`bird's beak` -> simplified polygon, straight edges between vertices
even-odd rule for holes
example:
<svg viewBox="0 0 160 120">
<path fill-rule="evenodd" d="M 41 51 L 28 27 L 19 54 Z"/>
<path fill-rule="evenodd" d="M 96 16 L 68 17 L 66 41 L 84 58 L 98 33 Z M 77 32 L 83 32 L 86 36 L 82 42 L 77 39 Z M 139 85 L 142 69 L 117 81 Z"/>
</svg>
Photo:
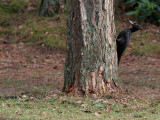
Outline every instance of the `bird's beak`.
<svg viewBox="0 0 160 120">
<path fill-rule="evenodd" d="M 134 24 L 130 19 L 129 22 L 133 25 Z"/>
</svg>

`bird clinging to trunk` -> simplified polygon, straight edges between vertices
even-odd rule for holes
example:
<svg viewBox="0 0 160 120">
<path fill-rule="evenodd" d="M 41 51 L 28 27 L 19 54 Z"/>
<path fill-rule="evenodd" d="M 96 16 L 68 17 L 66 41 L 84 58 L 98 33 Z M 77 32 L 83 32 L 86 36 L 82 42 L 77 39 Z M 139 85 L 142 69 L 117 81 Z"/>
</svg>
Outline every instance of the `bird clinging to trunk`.
<svg viewBox="0 0 160 120">
<path fill-rule="evenodd" d="M 126 29 L 120 32 L 117 38 L 116 37 L 117 50 L 118 62 L 118 66 L 122 55 L 126 48 L 131 38 L 131 35 L 132 33 L 141 29 L 137 23 L 133 23 L 133 22 L 129 20 L 130 24 L 131 22 L 132 28 Z"/>
</svg>

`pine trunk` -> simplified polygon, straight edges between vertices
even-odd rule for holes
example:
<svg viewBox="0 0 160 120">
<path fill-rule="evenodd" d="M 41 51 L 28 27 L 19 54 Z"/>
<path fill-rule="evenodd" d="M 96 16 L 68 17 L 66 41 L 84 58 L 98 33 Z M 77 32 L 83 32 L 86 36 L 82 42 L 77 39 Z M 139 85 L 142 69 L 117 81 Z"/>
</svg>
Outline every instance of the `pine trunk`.
<svg viewBox="0 0 160 120">
<path fill-rule="evenodd" d="M 65 66 L 64 73 L 64 86 L 63 90 L 70 93 L 77 94 L 88 94 L 105 95 L 109 93 L 114 90 L 112 86 L 113 84 L 113 80 L 117 80 L 117 58 L 116 47 L 115 34 L 114 15 L 113 6 L 114 0 L 68 0 L 68 9 L 67 32 L 67 50 Z"/>
</svg>

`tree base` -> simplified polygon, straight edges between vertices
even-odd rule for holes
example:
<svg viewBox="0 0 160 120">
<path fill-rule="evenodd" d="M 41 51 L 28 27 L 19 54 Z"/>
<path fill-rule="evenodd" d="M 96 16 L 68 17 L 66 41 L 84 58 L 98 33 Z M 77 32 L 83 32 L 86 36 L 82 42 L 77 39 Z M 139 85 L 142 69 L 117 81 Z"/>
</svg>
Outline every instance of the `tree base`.
<svg viewBox="0 0 160 120">
<path fill-rule="evenodd" d="M 117 85 L 115 85 L 115 83 L 111 81 L 111 82 L 104 83 L 105 89 L 99 89 L 101 88 L 92 89 L 94 88 L 90 86 L 92 85 L 88 85 L 85 87 L 87 87 L 85 91 L 80 88 L 79 87 L 74 85 L 75 86 L 68 86 L 67 88 L 63 89 L 63 93 L 64 91 L 67 95 L 72 96 L 82 96 L 97 97 L 102 97 L 116 93 L 117 95 L 117 93 L 121 93 L 122 92 L 121 88 Z"/>
</svg>

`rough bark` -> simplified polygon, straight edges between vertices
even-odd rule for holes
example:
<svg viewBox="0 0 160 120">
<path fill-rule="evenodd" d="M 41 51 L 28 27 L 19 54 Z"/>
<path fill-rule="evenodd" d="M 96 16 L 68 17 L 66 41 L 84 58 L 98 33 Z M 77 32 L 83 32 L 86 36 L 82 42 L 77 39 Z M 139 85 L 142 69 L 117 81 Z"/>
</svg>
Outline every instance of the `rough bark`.
<svg viewBox="0 0 160 120">
<path fill-rule="evenodd" d="M 79 93 L 87 94 L 91 94 L 91 93 L 99 95 L 103 95 L 107 94 L 113 90 L 112 84 L 112 80 L 117 80 L 117 57 L 116 53 L 115 30 L 114 19 L 113 4 L 114 0 L 68 0 L 68 9 L 67 32 L 67 50 L 65 66 L 64 73 L 64 77 L 65 81 L 63 91 L 70 92 L 75 94 Z"/>
<path fill-rule="evenodd" d="M 53 16 L 57 13 L 62 12 L 63 14 L 64 10 L 64 0 L 42 0 L 41 3 L 39 11 L 39 15 L 42 16 Z"/>
</svg>

